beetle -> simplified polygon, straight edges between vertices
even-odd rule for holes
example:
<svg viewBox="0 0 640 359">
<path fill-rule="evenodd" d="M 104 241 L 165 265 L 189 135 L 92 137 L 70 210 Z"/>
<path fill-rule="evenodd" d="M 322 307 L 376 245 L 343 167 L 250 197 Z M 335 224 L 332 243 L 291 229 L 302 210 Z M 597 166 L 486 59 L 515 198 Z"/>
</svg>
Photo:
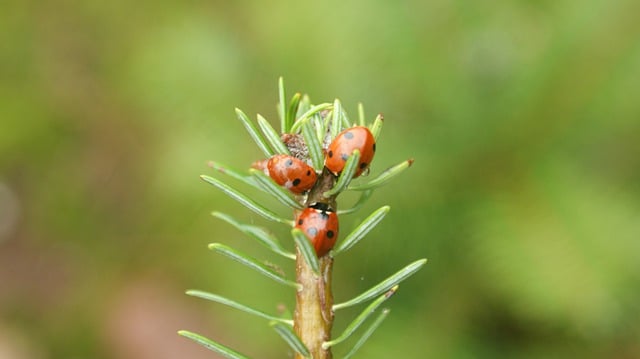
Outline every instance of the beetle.
<svg viewBox="0 0 640 359">
<path fill-rule="evenodd" d="M 360 176 L 369 166 L 375 154 L 376 146 L 374 137 L 367 127 L 361 126 L 357 126 L 343 130 L 337 135 L 330 144 L 327 150 L 325 161 L 325 167 L 331 171 L 335 175 L 340 174 L 344 168 L 346 161 L 356 148 L 360 152 L 360 159 L 355 173 L 353 178 Z"/>
<path fill-rule="evenodd" d="M 295 227 L 303 231 L 312 244 L 319 258 L 327 254 L 332 249 L 336 242 L 338 236 L 339 226 L 338 215 L 324 203 L 317 203 L 305 208 L 297 217 L 295 223 Z"/>
</svg>

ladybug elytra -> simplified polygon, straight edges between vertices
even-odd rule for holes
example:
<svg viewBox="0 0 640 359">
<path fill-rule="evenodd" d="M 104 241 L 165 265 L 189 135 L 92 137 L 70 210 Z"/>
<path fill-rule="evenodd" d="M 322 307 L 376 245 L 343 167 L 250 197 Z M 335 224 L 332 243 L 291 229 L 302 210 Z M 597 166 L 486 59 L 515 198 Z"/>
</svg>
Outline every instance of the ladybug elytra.
<svg viewBox="0 0 640 359">
<path fill-rule="evenodd" d="M 310 241 L 315 249 L 316 253 L 319 258 L 327 254 L 332 249 L 336 242 L 338 235 L 339 226 L 337 214 L 333 211 L 325 204 L 320 203 L 311 206 L 303 210 L 296 219 L 295 227 L 301 229 Z"/>
<path fill-rule="evenodd" d="M 267 162 L 266 168 L 267 168 L 269 176 L 278 184 L 287 188 L 297 194 L 305 192 L 313 187 L 317 179 L 317 175 L 314 169 L 303 161 L 288 155 L 280 154 L 271 157 Z"/>
<path fill-rule="evenodd" d="M 358 177 L 364 171 L 367 169 L 373 158 L 376 148 L 375 140 L 368 128 L 361 126 L 357 126 L 345 130 L 339 133 L 329 145 L 325 161 L 325 166 L 333 173 L 337 175 L 343 170 L 347 159 L 357 148 L 360 152 L 360 159 L 354 177 Z"/>
</svg>

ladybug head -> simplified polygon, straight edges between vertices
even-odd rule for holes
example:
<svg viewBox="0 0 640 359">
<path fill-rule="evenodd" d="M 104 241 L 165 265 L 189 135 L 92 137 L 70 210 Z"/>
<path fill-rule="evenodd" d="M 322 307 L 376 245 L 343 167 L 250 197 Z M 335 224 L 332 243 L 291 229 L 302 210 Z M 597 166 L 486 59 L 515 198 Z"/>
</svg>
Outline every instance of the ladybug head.
<svg viewBox="0 0 640 359">
<path fill-rule="evenodd" d="M 329 205 L 328 203 L 318 202 L 309 205 L 309 208 L 313 208 L 317 210 L 331 212 L 335 212 Z"/>
</svg>

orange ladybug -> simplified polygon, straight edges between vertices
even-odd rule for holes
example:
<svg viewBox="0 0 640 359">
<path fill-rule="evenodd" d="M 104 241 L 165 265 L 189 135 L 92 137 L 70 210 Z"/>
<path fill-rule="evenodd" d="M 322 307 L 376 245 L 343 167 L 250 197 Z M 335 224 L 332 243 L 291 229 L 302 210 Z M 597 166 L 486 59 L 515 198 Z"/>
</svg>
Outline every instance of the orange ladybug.
<svg viewBox="0 0 640 359">
<path fill-rule="evenodd" d="M 359 176 L 367 169 L 371 162 L 375 153 L 376 147 L 375 140 L 368 128 L 361 126 L 357 126 L 345 130 L 339 133 L 330 144 L 328 148 L 325 160 L 325 166 L 333 173 L 337 175 L 343 170 L 347 159 L 357 148 L 360 152 L 360 158 L 357 169 L 354 175 L 354 178 Z"/>
<path fill-rule="evenodd" d="M 332 249 L 336 242 L 338 236 L 339 224 L 337 214 L 333 211 L 324 203 L 317 203 L 303 210 L 296 219 L 295 227 L 301 229 L 312 244 L 319 258 L 327 254 Z"/>
<path fill-rule="evenodd" d="M 279 154 L 271 157 L 267 162 L 266 168 L 270 177 L 278 184 L 287 188 L 294 193 L 299 194 L 309 190 L 315 185 L 317 179 L 317 175 L 314 169 L 303 161 L 289 155 Z"/>
</svg>

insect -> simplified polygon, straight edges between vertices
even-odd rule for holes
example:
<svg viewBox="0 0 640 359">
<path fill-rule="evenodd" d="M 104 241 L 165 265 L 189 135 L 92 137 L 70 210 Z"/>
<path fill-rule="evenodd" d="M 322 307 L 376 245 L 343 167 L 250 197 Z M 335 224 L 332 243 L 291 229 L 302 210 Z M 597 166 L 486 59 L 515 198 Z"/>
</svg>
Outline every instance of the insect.
<svg viewBox="0 0 640 359">
<path fill-rule="evenodd" d="M 310 241 L 314 248 L 318 257 L 324 256 L 332 249 L 336 242 L 338 235 L 339 226 L 337 214 L 333 211 L 324 203 L 317 203 L 303 210 L 296 218 L 295 227 L 301 229 Z"/>
<path fill-rule="evenodd" d="M 268 159 L 266 166 L 269 176 L 278 184 L 287 188 L 291 191 L 298 194 L 305 192 L 313 187 L 317 179 L 317 175 L 314 169 L 303 161 L 288 155 L 280 154 L 275 155 Z"/>
<path fill-rule="evenodd" d="M 366 170 L 373 158 L 376 148 L 375 140 L 372 134 L 366 127 L 361 126 L 357 126 L 345 130 L 339 133 L 330 144 L 328 148 L 325 160 L 325 166 L 333 173 L 337 175 L 342 171 L 349 156 L 357 149 L 360 151 L 360 159 L 354 177 L 358 177 L 362 172 Z"/>
</svg>

